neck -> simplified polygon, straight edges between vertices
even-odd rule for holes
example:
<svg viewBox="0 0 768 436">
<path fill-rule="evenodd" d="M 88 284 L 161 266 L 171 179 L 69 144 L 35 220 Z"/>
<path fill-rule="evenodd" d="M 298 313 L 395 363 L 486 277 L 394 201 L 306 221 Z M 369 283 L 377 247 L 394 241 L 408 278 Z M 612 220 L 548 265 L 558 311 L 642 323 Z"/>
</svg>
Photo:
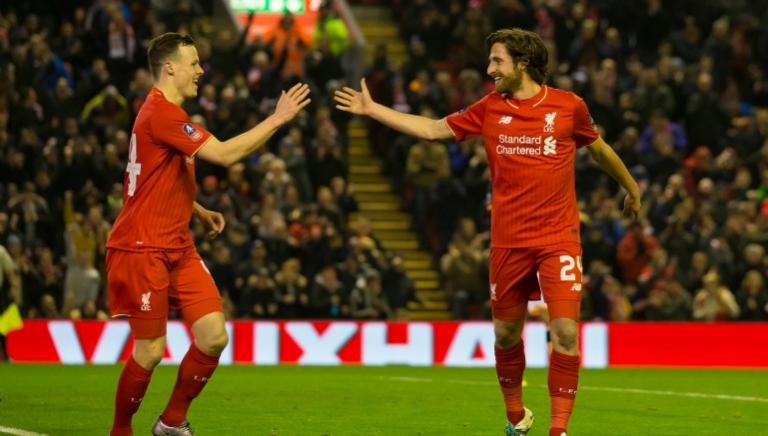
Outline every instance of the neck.
<svg viewBox="0 0 768 436">
<path fill-rule="evenodd" d="M 512 94 L 512 97 L 518 100 L 524 100 L 532 97 L 539 93 L 543 85 L 541 85 L 526 76 L 523 80 L 519 89 Z"/>
<path fill-rule="evenodd" d="M 175 86 L 169 80 L 165 80 L 162 78 L 155 83 L 155 87 L 159 89 L 167 100 L 179 106 L 183 103 L 184 99 Z"/>
</svg>

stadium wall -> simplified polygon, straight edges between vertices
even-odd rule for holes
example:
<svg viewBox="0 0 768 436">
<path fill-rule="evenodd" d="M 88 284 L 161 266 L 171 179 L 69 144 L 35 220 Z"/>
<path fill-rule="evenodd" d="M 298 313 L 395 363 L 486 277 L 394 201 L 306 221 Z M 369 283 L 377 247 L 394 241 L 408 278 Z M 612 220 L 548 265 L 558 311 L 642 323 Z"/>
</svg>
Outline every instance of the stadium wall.
<svg viewBox="0 0 768 436">
<path fill-rule="evenodd" d="M 283 364 L 314 365 L 336 365 L 340 364 L 487 367 L 494 365 L 492 324 L 488 322 L 370 322 L 348 321 L 233 321 L 226 324 L 231 340 L 220 359 L 222 364 L 274 365 Z M 582 365 L 588 368 L 620 366 L 747 367 L 768 368 L 768 323 L 612 323 L 590 322 L 580 326 Z M 127 358 L 133 345 L 127 321 L 25 320 L 23 329 L 9 333 L 7 345 L 9 357 L 16 363 L 93 364 L 113 364 Z M 525 327 L 524 336 L 528 367 L 546 367 L 548 358 L 545 324 L 532 322 Z M 165 364 L 175 364 L 181 361 L 191 341 L 190 331 L 179 320 L 168 323 Z"/>
</svg>

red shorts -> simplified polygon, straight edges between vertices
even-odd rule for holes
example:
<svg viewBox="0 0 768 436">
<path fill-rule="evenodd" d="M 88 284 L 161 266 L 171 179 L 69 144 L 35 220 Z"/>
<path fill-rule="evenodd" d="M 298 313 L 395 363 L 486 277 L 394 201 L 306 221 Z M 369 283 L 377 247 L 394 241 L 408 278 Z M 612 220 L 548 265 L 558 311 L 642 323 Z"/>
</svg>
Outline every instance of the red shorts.
<svg viewBox="0 0 768 436">
<path fill-rule="evenodd" d="M 579 319 L 582 284 L 581 246 L 577 243 L 562 243 L 554 245 L 539 247 L 505 248 L 492 247 L 490 254 L 490 286 L 492 307 L 494 318 L 510 322 L 525 319 L 527 300 L 540 300 L 542 292 L 548 307 L 550 319 L 561 318 Z"/>
<path fill-rule="evenodd" d="M 106 255 L 106 264 L 109 307 L 113 317 L 128 316 L 130 320 L 133 333 L 137 339 L 149 339 L 165 336 L 167 319 L 169 310 L 179 310 L 183 319 L 190 324 L 206 314 L 218 311 L 223 311 L 220 294 L 208 270 L 194 247 L 183 250 L 153 251 L 135 252 L 108 248 Z"/>
</svg>

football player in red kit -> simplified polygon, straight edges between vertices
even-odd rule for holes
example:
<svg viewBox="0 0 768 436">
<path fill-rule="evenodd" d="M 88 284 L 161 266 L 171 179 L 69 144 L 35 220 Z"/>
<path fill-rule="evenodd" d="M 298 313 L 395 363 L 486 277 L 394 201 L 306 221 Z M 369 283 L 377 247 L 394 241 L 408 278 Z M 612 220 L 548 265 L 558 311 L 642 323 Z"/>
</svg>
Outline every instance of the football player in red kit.
<svg viewBox="0 0 768 436">
<path fill-rule="evenodd" d="M 504 29 L 493 33 L 486 39 L 490 57 L 487 72 L 495 81 L 495 90 L 466 109 L 439 120 L 398 112 L 373 101 L 363 80 L 359 91 L 347 87 L 335 92 L 336 107 L 343 111 L 368 116 L 400 132 L 428 140 L 453 139 L 461 141 L 470 136 L 481 135 L 484 140 L 491 174 L 492 200 L 490 271 L 490 291 L 496 340 L 496 368 L 507 411 L 506 435 L 526 434 L 534 423 L 533 413 L 523 405 L 521 387 L 525 358 L 521 335 L 529 299 L 537 299 L 542 293 L 548 307 L 553 348 L 549 363 L 548 382 L 551 400 L 550 436 L 565 436 L 577 391 L 579 364 L 578 329 L 582 284 L 582 274 L 579 217 L 575 191 L 574 162 L 577 148 L 586 147 L 594 160 L 627 191 L 623 207 L 626 215 L 636 215 L 640 210 L 640 190 L 620 159 L 598 134 L 584 101 L 578 95 L 544 85 L 547 72 L 548 54 L 542 39 L 535 33 L 519 29 Z"/>
<path fill-rule="evenodd" d="M 128 317 L 136 348 L 125 364 L 117 386 L 112 436 L 132 435 L 131 421 L 144 396 L 154 368 L 164 356 L 168 310 L 177 309 L 194 334 L 194 340 L 181 363 L 176 383 L 167 406 L 152 428 L 154 435 L 193 435 L 186 417 L 191 402 L 201 391 L 217 367 L 219 356 L 228 342 L 221 300 L 217 287 L 194 246 L 189 229 L 190 220 L 194 214 L 207 226 L 213 237 L 225 228 L 224 218 L 220 213 L 207 210 L 196 202 L 195 159 L 199 158 L 224 166 L 232 165 L 264 144 L 280 127 L 294 118 L 309 102 L 307 85 L 298 84 L 280 96 L 273 114 L 251 129 L 226 141 L 220 141 L 201 126 L 191 121 L 181 106 L 184 100 L 197 96 L 198 80 L 203 73 L 192 37 L 175 33 L 167 33 L 152 39 L 148 49 L 148 61 L 155 83 L 137 115 L 131 135 L 124 185 L 124 207 L 117 218 L 107 241 L 106 266 L 110 310 L 113 317 Z"/>
</svg>

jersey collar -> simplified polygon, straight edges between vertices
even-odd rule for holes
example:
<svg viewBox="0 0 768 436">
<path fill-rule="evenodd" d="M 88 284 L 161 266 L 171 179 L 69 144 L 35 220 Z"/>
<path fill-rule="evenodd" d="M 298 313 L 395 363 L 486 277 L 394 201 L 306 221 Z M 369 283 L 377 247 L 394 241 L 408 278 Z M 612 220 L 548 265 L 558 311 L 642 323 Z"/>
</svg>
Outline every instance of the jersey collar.
<svg viewBox="0 0 768 436">
<path fill-rule="evenodd" d="M 545 100 L 548 94 L 548 88 L 546 85 L 542 85 L 538 93 L 526 99 L 516 99 L 512 97 L 508 96 L 504 96 L 505 102 L 517 110 L 521 107 L 530 107 L 532 108 L 537 106 Z"/>
</svg>

